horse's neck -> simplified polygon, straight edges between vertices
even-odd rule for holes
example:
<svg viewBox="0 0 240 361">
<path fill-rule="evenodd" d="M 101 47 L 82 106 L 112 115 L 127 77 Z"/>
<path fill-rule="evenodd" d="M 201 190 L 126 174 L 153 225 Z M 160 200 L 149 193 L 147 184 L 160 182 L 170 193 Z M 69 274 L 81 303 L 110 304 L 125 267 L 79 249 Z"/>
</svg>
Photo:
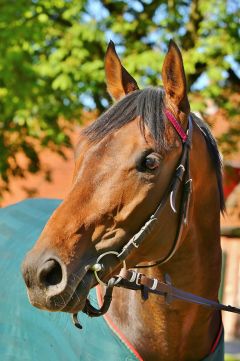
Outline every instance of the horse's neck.
<svg viewBox="0 0 240 361">
<path fill-rule="evenodd" d="M 110 311 L 111 316 L 118 326 L 140 353 L 145 361 L 200 360 L 209 354 L 220 327 L 221 317 L 219 312 L 182 301 L 175 301 L 169 306 L 165 305 L 162 297 L 151 294 L 146 302 L 142 301 L 140 294 L 135 291 L 116 289 Z M 216 175 L 201 136 L 195 136 L 193 149 L 199 149 L 203 151 L 191 155 L 191 167 L 193 182 L 193 193 L 191 201 L 191 214 L 188 228 L 185 232 L 182 244 L 172 259 L 164 265 L 157 268 L 142 270 L 147 276 L 162 279 L 165 272 L 170 275 L 175 286 L 189 292 L 217 301 L 221 269 L 221 253 L 219 229 L 219 194 L 216 188 Z"/>
<path fill-rule="evenodd" d="M 200 360 L 208 354 L 215 339 L 220 325 L 220 314 L 216 312 L 203 307 L 179 301 L 175 301 L 169 306 L 165 305 L 163 297 L 154 295 L 150 295 L 147 301 L 142 301 L 140 292 L 119 289 L 115 289 L 113 300 L 110 311 L 110 315 L 120 329 L 126 336 L 144 359 L 144 361 L 149 361 L 162 360 L 167 361 L 180 360 Z M 198 249 L 195 244 L 194 234 L 191 238 L 185 240 L 188 244 L 188 249 L 181 248 L 173 260 L 164 266 L 157 268 L 142 270 L 147 276 L 162 279 L 165 272 L 170 274 L 174 285 L 182 289 L 213 300 L 217 300 L 218 286 L 218 281 L 220 269 L 220 248 L 216 248 L 216 243 L 213 257 L 206 256 L 206 251 L 212 253 L 210 249 Z M 198 261 L 196 262 L 195 252 L 199 252 Z"/>
</svg>

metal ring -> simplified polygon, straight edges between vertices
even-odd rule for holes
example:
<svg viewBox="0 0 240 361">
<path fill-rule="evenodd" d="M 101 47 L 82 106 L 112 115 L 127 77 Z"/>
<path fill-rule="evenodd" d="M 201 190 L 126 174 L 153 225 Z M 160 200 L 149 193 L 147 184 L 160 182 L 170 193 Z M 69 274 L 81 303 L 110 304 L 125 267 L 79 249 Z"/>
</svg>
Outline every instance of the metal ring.
<svg viewBox="0 0 240 361">
<path fill-rule="evenodd" d="M 100 255 L 97 259 L 95 264 L 99 264 L 99 261 L 104 257 L 107 255 L 111 255 L 111 254 L 116 256 L 117 258 L 119 254 L 119 253 L 115 251 L 110 251 L 106 252 Z M 108 285 L 108 284 L 104 282 L 99 278 L 98 274 L 97 273 L 101 270 L 95 270 L 97 269 L 93 270 L 95 277 L 99 284 L 106 286 Z M 126 268 L 126 263 L 124 259 L 123 262 L 123 267 Z M 91 266 L 93 267 L 96 265 Z"/>
</svg>

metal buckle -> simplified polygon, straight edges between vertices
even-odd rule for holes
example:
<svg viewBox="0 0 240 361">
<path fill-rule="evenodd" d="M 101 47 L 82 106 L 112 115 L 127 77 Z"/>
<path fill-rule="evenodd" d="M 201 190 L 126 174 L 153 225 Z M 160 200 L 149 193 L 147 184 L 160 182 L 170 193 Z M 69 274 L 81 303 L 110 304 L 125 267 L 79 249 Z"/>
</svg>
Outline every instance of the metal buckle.
<svg viewBox="0 0 240 361">
<path fill-rule="evenodd" d="M 140 285 L 142 284 L 138 282 L 141 281 L 141 278 L 143 274 L 141 273 L 137 273 L 136 279 L 136 283 L 135 281 L 136 285 L 142 286 Z"/>
<path fill-rule="evenodd" d="M 136 271 L 132 271 L 132 275 L 129 281 L 130 282 L 134 282 L 136 278 L 137 274 L 137 272 Z"/>
<path fill-rule="evenodd" d="M 151 290 L 155 290 L 156 289 L 158 284 L 158 280 L 154 278 L 153 280 L 153 284 L 150 288 Z"/>
</svg>

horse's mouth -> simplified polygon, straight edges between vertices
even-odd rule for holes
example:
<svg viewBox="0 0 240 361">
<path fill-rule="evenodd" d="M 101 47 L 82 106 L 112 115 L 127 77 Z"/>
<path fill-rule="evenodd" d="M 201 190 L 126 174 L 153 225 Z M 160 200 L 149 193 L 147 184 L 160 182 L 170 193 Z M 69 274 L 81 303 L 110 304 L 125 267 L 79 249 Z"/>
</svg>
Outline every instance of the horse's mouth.
<svg viewBox="0 0 240 361">
<path fill-rule="evenodd" d="M 76 264 L 72 269 L 67 272 L 63 272 L 62 281 L 58 284 L 48 287 L 48 285 L 42 287 L 41 284 L 34 285 L 34 287 L 28 287 L 28 294 L 30 303 L 34 306 L 40 309 L 52 312 L 59 312 L 76 313 L 83 310 L 91 289 L 97 285 L 98 281 L 96 277 L 96 273 L 92 270 L 92 266 L 96 263 L 95 257 L 91 262 L 80 267 L 78 267 L 78 271 L 76 273 Z M 113 268 L 109 265 L 100 274 L 101 281 L 106 281 L 111 275 Z M 92 300 L 90 300 L 91 304 Z"/>
<path fill-rule="evenodd" d="M 90 270 L 88 270 L 73 292 L 72 291 L 71 296 L 67 303 L 62 307 L 60 311 L 64 312 L 73 313 L 81 312 L 86 304 L 87 298 L 89 298 L 89 293 L 91 289 L 92 288 L 96 286 L 100 281 L 96 279 L 96 276 L 94 272 Z M 108 265 L 107 269 L 105 268 L 103 272 L 104 273 L 100 272 L 100 277 L 103 282 L 107 282 L 107 279 L 112 276 L 114 269 Z M 93 300 L 89 300 L 96 304 L 96 300 Z"/>
<path fill-rule="evenodd" d="M 92 271 L 88 271 L 72 293 L 70 298 L 68 301 L 60 311 L 65 312 L 72 313 L 81 312 L 84 307 L 90 291 L 92 287 L 96 286 L 96 280 L 94 275 Z"/>
<path fill-rule="evenodd" d="M 53 295 L 46 294 L 47 290 L 37 289 L 28 289 L 28 295 L 30 303 L 34 306 L 40 309 L 52 312 L 62 312 L 75 313 L 81 311 L 84 307 L 86 303 L 87 298 L 92 287 L 96 286 L 96 280 L 93 272 L 89 270 L 83 276 L 80 281 L 68 282 L 65 289 L 57 294 Z"/>
</svg>

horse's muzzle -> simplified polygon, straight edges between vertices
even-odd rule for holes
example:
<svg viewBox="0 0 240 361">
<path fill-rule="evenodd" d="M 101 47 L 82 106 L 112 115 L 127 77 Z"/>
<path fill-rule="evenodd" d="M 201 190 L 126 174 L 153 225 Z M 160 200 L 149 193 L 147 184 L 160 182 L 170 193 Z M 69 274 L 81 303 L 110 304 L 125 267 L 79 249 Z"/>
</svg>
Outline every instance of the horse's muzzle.
<svg viewBox="0 0 240 361">
<path fill-rule="evenodd" d="M 92 278 L 88 276 L 86 267 L 78 267 L 78 271 L 74 272 L 67 267 L 63 261 L 52 252 L 47 252 L 46 250 L 40 255 L 32 249 L 27 255 L 22 265 L 22 273 L 28 292 L 29 299 L 32 305 L 41 309 L 52 311 L 65 311 L 70 312 L 76 309 L 80 309 L 84 307 L 86 298 L 91 287 Z"/>
</svg>

